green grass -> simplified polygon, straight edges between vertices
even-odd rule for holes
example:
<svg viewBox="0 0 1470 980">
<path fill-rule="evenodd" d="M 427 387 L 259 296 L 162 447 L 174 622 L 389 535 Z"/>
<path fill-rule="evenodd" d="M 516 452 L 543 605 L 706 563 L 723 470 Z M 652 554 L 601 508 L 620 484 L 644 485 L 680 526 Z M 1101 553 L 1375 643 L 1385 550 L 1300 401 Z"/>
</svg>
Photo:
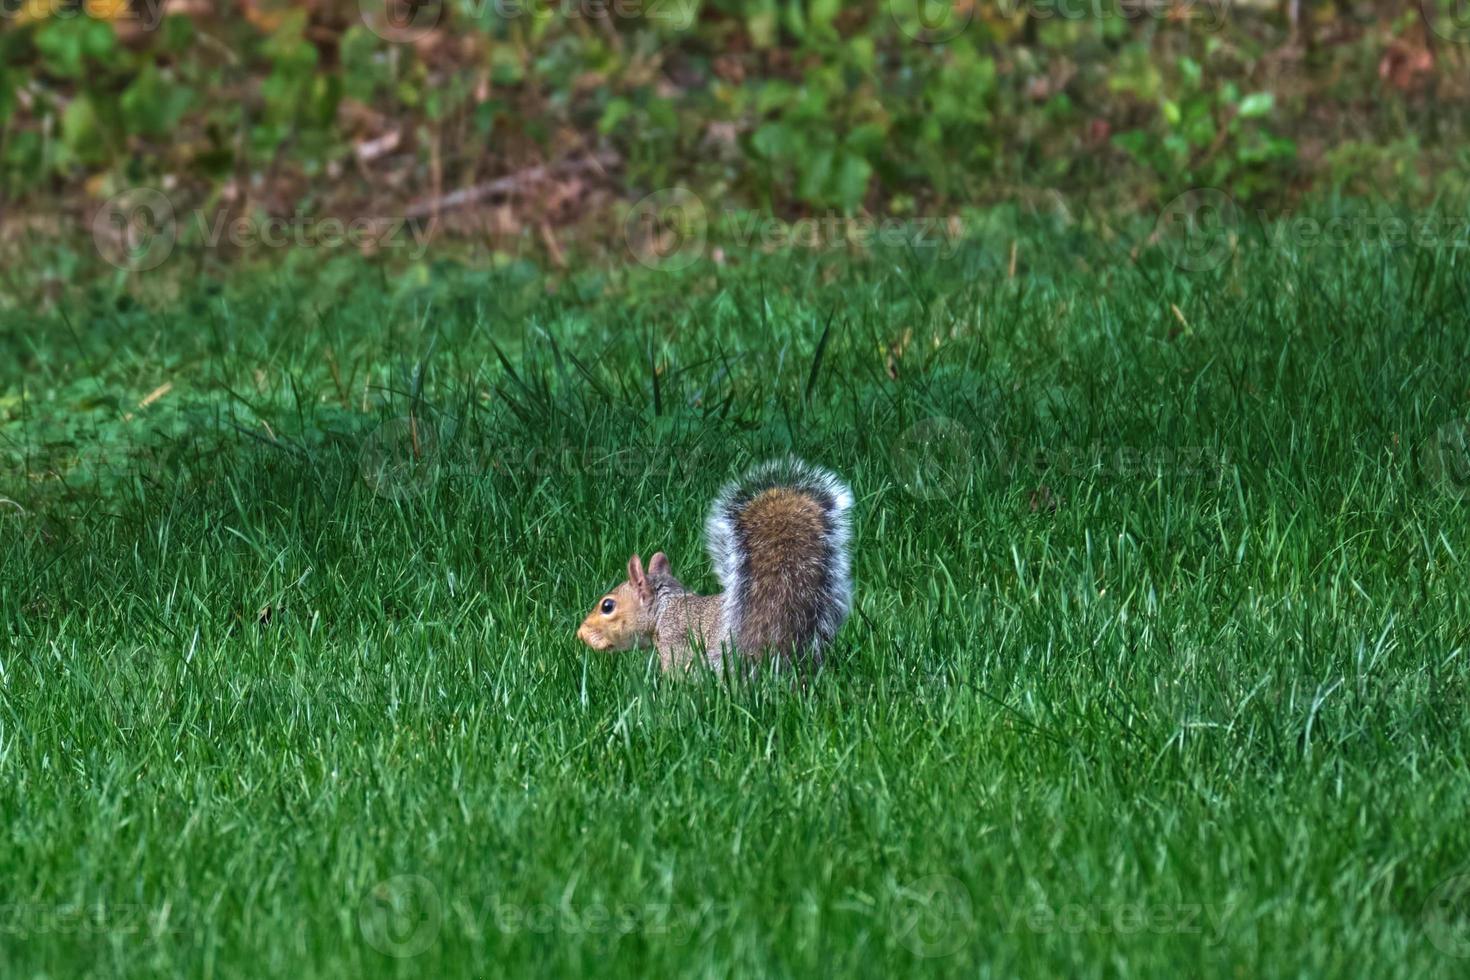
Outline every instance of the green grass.
<svg viewBox="0 0 1470 980">
<path fill-rule="evenodd" d="M 1470 961 L 1470 710 L 1470 510 L 1457 426 L 1470 408 L 1465 256 L 1452 250 L 1273 249 L 1250 237 L 1220 271 L 1186 275 L 1154 248 L 1040 229 L 1020 242 L 1014 280 L 1007 241 L 940 256 L 777 256 L 673 273 L 586 272 L 548 286 L 533 269 L 435 266 L 409 283 L 352 262 L 219 284 L 200 281 L 162 305 L 78 292 L 50 312 L 0 313 L 0 538 L 0 975 L 27 976 L 874 975 L 1464 975 Z M 713 588 L 699 526 L 714 490 L 747 463 L 789 450 L 841 471 L 857 491 L 856 608 L 822 674 L 808 684 L 661 679 L 643 655 L 593 655 L 574 643 L 573 627 L 634 551 L 666 550 L 691 585 Z"/>
</svg>

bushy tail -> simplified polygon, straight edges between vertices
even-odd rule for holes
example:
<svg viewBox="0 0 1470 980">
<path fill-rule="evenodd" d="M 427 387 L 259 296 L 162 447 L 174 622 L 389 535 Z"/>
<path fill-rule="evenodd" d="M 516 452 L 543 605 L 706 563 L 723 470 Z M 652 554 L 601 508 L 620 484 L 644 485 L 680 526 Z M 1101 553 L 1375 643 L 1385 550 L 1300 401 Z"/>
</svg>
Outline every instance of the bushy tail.
<svg viewBox="0 0 1470 980">
<path fill-rule="evenodd" d="M 706 528 L 711 559 L 724 591 L 724 631 L 738 650 L 752 655 L 769 648 L 785 655 L 818 650 L 830 641 L 850 613 L 852 592 L 849 547 L 852 492 L 835 474 L 792 458 L 760 464 L 724 488 L 711 509 Z"/>
</svg>

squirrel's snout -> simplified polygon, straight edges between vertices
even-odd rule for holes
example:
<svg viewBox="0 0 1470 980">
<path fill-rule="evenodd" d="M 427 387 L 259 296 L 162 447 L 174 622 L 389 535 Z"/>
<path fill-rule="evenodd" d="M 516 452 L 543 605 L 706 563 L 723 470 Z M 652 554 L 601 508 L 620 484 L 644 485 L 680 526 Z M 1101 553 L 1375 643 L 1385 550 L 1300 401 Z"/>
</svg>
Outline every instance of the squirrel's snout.
<svg viewBox="0 0 1470 980">
<path fill-rule="evenodd" d="M 582 643 L 595 650 L 603 649 L 606 645 L 601 634 L 590 628 L 588 624 L 584 621 L 579 627 L 576 632 L 576 636 Z"/>
</svg>

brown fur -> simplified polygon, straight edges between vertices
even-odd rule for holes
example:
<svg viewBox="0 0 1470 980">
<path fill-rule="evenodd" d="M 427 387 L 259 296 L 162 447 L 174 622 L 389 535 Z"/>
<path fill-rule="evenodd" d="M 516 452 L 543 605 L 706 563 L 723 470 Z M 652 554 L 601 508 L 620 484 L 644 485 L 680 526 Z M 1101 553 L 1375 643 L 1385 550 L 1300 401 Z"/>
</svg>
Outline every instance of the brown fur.
<svg viewBox="0 0 1470 980">
<path fill-rule="evenodd" d="M 599 600 L 578 629 L 578 638 L 596 650 L 622 650 L 651 645 L 657 649 L 663 669 L 688 668 L 701 650 L 710 666 L 721 666 L 725 650 L 736 650 L 745 660 L 758 661 L 770 654 L 785 662 L 797 656 L 819 664 L 822 649 L 845 620 L 852 604 L 849 548 L 851 492 L 834 474 L 789 458 L 759 465 L 726 486 L 712 504 L 706 522 L 706 540 L 716 574 L 728 592 L 704 597 L 689 591 L 673 574 L 666 554 L 656 553 L 645 570 L 637 554 L 628 562 L 628 579 Z"/>
<path fill-rule="evenodd" d="M 696 651 L 702 647 L 709 665 L 718 668 L 721 662 L 723 638 L 720 634 L 721 595 L 703 596 L 691 593 L 666 597 L 660 611 L 654 640 L 663 670 L 675 668 L 686 669 L 693 664 Z"/>
<path fill-rule="evenodd" d="M 577 637 L 594 650 L 603 651 L 627 650 L 642 644 L 645 637 L 651 637 L 653 626 L 652 614 L 642 605 L 632 582 L 624 581 L 600 598 L 577 631 Z M 610 614 L 601 613 L 601 607 L 605 599 L 613 599 L 614 611 Z"/>
<path fill-rule="evenodd" d="M 810 496 L 782 486 L 765 490 L 745 505 L 735 526 L 747 553 L 743 608 L 748 612 L 735 645 L 746 652 L 770 648 L 789 655 L 794 637 L 811 635 L 817 611 L 813 602 L 803 607 L 802 598 L 818 595 L 825 571 L 816 559 L 822 552 L 822 510 Z M 791 609 L 798 608 L 798 621 L 791 621 Z"/>
<path fill-rule="evenodd" d="M 633 555 L 628 564 L 629 578 L 600 597 L 577 631 L 578 638 L 595 651 L 618 651 L 650 646 L 656 647 L 662 669 L 687 668 L 693 664 L 696 647 L 702 646 L 712 666 L 719 666 L 723 638 L 720 634 L 721 595 L 701 596 L 688 591 L 673 575 L 667 557 L 661 552 L 653 555 L 646 572 L 638 555 Z M 603 602 L 610 599 L 614 602 L 611 613 L 602 612 Z"/>
</svg>

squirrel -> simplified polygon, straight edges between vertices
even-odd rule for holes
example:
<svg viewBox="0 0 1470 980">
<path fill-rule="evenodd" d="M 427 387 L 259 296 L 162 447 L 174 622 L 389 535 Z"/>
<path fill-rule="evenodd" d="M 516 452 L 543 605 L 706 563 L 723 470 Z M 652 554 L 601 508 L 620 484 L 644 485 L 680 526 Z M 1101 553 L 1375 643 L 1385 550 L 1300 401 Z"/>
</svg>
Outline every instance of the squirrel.
<svg viewBox="0 0 1470 980">
<path fill-rule="evenodd" d="M 723 592 L 706 597 L 688 590 L 674 575 L 666 553 L 654 553 L 646 569 L 637 553 L 629 557 L 627 579 L 600 598 L 577 631 L 577 638 L 596 651 L 618 651 L 653 645 L 664 671 L 687 668 L 694 662 L 696 649 L 701 645 L 710 666 L 719 668 L 728 650 L 754 662 L 770 652 L 783 662 L 803 656 L 819 662 L 821 651 L 847 619 L 852 603 L 849 544 L 853 497 L 850 488 L 833 473 L 790 457 L 758 465 L 725 486 L 711 506 L 705 526 L 708 551 Z"/>
</svg>

